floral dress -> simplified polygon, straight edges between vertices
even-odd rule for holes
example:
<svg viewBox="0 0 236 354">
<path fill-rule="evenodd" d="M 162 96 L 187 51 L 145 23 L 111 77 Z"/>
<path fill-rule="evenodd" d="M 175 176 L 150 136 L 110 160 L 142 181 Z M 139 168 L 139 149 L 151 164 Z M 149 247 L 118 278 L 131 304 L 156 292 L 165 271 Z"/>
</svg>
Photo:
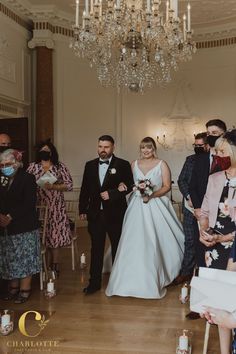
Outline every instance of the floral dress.
<svg viewBox="0 0 236 354">
<path fill-rule="evenodd" d="M 235 223 L 231 219 L 228 208 L 228 203 L 229 179 L 227 177 L 226 183 L 223 189 L 219 204 L 217 218 L 216 223 L 214 229 L 214 233 L 219 234 L 225 235 L 232 232 L 235 232 Z M 205 254 L 205 259 L 206 267 L 226 270 L 229 257 L 232 249 L 233 241 L 229 241 L 227 242 L 217 243 L 216 245 L 207 248 Z"/>
<path fill-rule="evenodd" d="M 71 234 L 69 220 L 66 211 L 64 198 L 64 194 L 62 191 L 54 190 L 48 190 L 38 187 L 38 204 L 46 204 L 48 207 L 48 220 L 46 232 L 46 243 L 49 248 L 54 248 L 66 246 L 71 243 Z M 57 184 L 65 184 L 68 190 L 72 190 L 73 184 L 71 176 L 68 169 L 63 163 L 59 162 L 59 165 L 52 165 L 49 170 L 51 174 L 57 178 Z M 43 168 L 41 163 L 31 163 L 28 168 L 27 171 L 35 176 L 36 182 L 45 172 Z"/>
</svg>

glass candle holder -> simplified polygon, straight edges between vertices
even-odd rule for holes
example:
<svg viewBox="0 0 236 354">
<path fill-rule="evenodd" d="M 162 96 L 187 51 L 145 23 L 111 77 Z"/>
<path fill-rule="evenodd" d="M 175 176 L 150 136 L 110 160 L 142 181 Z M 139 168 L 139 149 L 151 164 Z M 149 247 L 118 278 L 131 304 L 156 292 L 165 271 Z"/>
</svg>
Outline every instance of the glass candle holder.
<svg viewBox="0 0 236 354">
<path fill-rule="evenodd" d="M 82 253 L 80 259 L 80 269 L 85 269 L 87 265 L 86 262 L 86 257 L 85 253 Z"/>
<path fill-rule="evenodd" d="M 55 284 L 51 278 L 47 284 L 47 287 L 45 291 L 45 297 L 50 298 L 52 298 L 57 295 L 56 294 Z"/>
<path fill-rule="evenodd" d="M 192 340 L 193 332 L 187 329 L 183 329 L 185 330 L 181 330 L 177 331 L 176 336 L 176 354 L 191 354 L 192 352 Z"/>
<path fill-rule="evenodd" d="M 189 299 L 189 286 L 186 282 L 181 289 L 181 291 L 179 297 L 180 302 L 183 304 L 187 303 Z"/>
<path fill-rule="evenodd" d="M 13 331 L 14 327 L 14 312 L 9 310 L 2 310 L 0 314 L 0 333 L 5 336 L 6 335 L 10 334 Z"/>
</svg>

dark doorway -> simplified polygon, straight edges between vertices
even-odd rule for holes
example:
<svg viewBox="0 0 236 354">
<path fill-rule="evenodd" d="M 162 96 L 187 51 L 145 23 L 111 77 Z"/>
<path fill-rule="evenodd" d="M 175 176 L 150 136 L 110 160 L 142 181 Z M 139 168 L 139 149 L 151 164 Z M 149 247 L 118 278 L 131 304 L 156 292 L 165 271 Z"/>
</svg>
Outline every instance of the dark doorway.
<svg viewBox="0 0 236 354">
<path fill-rule="evenodd" d="M 2 132 L 6 133 L 11 137 L 12 143 L 12 147 L 19 150 L 23 152 L 23 162 L 25 167 L 27 167 L 29 162 L 29 152 L 28 131 L 28 118 L 0 118 L 0 132 Z"/>
</svg>

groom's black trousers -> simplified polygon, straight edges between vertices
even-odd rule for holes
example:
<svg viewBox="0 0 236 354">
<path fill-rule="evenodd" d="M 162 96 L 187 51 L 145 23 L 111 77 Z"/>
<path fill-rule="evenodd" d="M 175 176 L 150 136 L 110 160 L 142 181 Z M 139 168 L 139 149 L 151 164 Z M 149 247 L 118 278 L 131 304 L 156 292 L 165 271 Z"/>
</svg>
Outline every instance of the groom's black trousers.
<svg viewBox="0 0 236 354">
<path fill-rule="evenodd" d="M 91 252 L 90 275 L 90 286 L 98 287 L 101 286 L 102 274 L 103 263 L 104 253 L 106 234 L 108 234 L 111 243 L 112 255 L 112 263 L 114 260 L 120 238 L 122 226 L 122 222 L 110 222 L 106 216 L 103 210 L 100 210 L 96 218 L 88 222 L 88 231 L 90 235 L 91 239 Z"/>
</svg>

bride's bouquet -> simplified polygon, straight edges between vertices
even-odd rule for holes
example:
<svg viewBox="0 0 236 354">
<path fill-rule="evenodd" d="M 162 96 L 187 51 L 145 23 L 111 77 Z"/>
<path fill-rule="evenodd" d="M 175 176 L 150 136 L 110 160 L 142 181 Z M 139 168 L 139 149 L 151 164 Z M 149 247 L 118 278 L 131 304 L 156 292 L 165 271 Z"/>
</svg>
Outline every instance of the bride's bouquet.
<svg viewBox="0 0 236 354">
<path fill-rule="evenodd" d="M 154 187 L 155 186 L 151 183 L 150 179 L 142 179 L 144 180 L 139 180 L 135 182 L 133 189 L 133 190 L 136 194 L 137 195 L 142 197 L 143 198 L 143 202 L 146 203 L 148 202 L 148 198 L 144 198 L 147 197 L 148 197 L 153 193 Z"/>
</svg>

